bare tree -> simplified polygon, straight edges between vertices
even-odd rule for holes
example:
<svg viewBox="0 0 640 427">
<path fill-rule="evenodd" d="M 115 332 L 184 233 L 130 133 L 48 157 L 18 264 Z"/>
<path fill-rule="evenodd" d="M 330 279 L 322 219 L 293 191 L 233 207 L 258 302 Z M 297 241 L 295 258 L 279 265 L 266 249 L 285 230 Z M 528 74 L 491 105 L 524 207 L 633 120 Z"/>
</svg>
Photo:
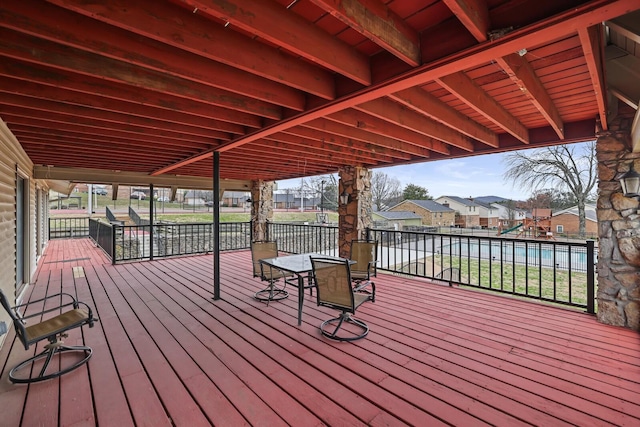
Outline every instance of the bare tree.
<svg viewBox="0 0 640 427">
<path fill-rule="evenodd" d="M 374 170 L 371 180 L 371 186 L 372 200 L 378 211 L 382 210 L 386 204 L 399 198 L 401 194 L 400 186 L 401 186 L 400 182 L 397 178 L 393 178 L 382 172 L 375 172 Z"/>
<path fill-rule="evenodd" d="M 597 180 L 597 162 L 595 154 L 595 140 L 589 143 L 578 145 L 558 145 L 535 150 L 529 153 L 521 152 L 510 153 L 504 158 L 508 168 L 504 175 L 505 180 L 517 184 L 535 191 L 548 185 L 560 190 L 567 190 L 575 199 L 577 204 L 579 219 L 579 235 L 584 238 L 586 228 L 585 203 L 589 200 Z"/>
</svg>

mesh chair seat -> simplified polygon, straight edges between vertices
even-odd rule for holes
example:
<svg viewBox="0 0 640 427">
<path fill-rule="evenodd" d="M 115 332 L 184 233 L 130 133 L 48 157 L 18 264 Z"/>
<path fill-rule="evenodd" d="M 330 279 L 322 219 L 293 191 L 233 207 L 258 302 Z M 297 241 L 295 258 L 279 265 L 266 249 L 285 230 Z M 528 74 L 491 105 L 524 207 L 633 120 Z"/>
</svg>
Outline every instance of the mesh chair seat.
<svg viewBox="0 0 640 427">
<path fill-rule="evenodd" d="M 273 258 L 278 256 L 277 242 L 273 241 L 262 241 L 260 242 L 252 242 L 251 247 L 253 267 L 253 277 L 260 277 L 262 281 L 269 282 L 268 286 L 263 289 L 256 292 L 254 296 L 257 300 L 269 302 L 276 300 L 281 300 L 288 297 L 288 292 L 286 289 L 287 279 L 294 276 L 292 273 L 285 272 L 273 267 L 263 265 L 259 260 Z M 283 285 L 280 287 L 275 285 L 282 279 Z"/>
<path fill-rule="evenodd" d="M 371 281 L 371 277 L 377 277 L 377 241 L 365 240 L 354 240 L 351 242 L 350 257 L 351 261 L 356 262 L 350 266 L 352 282 L 356 291 L 369 292 L 375 299 L 375 284 Z M 371 290 L 367 289 L 369 287 L 373 288 Z"/>
<path fill-rule="evenodd" d="M 340 341 L 354 341 L 365 337 L 369 331 L 368 324 L 354 317 L 357 308 L 367 301 L 374 301 L 375 294 L 355 291 L 352 285 L 348 260 L 334 258 L 312 257 L 311 259 L 313 270 L 314 281 L 316 285 L 318 306 L 329 307 L 341 311 L 340 316 L 324 321 L 320 326 L 321 334 L 330 339 Z"/>
<path fill-rule="evenodd" d="M 56 294 L 24 304 L 12 307 L 4 293 L 0 290 L 0 302 L 11 317 L 17 336 L 23 344 L 26 351 L 32 345 L 45 339 L 49 341 L 42 352 L 22 362 L 10 370 L 9 377 L 13 383 L 30 383 L 43 381 L 61 376 L 87 363 L 92 355 L 93 350 L 87 346 L 73 346 L 65 345 L 62 339 L 67 336 L 67 331 L 87 325 L 91 328 L 98 319 L 93 316 L 92 311 L 87 305 L 75 299 L 72 295 L 65 293 Z M 28 305 L 61 298 L 70 301 L 56 307 L 22 316 L 20 310 L 27 309 Z M 66 307 L 71 307 L 71 309 L 53 317 L 28 326 L 26 320 L 32 318 L 40 317 L 48 313 L 59 311 Z M 64 353 L 74 353 L 79 355 L 72 364 L 62 362 L 62 358 L 53 364 L 51 362 L 55 356 Z M 52 372 L 48 370 L 50 366 L 61 366 Z M 37 362 L 44 359 L 42 366 Z M 65 361 L 70 360 L 66 356 Z M 26 375 L 20 375 L 23 371 Z"/>
</svg>

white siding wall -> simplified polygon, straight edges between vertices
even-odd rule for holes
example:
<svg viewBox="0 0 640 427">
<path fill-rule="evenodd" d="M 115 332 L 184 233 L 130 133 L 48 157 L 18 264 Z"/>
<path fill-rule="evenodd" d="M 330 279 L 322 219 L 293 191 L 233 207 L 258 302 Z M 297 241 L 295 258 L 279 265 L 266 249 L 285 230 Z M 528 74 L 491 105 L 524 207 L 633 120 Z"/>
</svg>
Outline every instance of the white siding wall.
<svg viewBox="0 0 640 427">
<path fill-rule="evenodd" d="M 29 203 L 27 207 L 29 219 L 25 227 L 25 247 L 28 252 L 25 261 L 26 266 L 25 280 L 29 282 L 36 268 L 36 230 L 43 228 L 43 220 L 36 227 L 36 181 L 32 178 L 33 164 L 4 122 L 0 118 L 0 287 L 12 302 L 15 296 L 16 276 L 16 170 L 20 171 L 27 180 L 25 190 L 29 192 L 28 197 Z M 0 308 L 0 321 L 5 321 L 10 328 L 8 315 Z M 6 334 L 0 338 L 0 346 L 4 341 Z M 46 235 L 41 235 L 41 241 L 46 242 Z M 44 189 L 47 185 L 42 182 L 38 185 Z M 40 197 L 40 203 L 44 202 L 46 198 Z M 42 205 L 38 208 L 43 209 Z"/>
</svg>

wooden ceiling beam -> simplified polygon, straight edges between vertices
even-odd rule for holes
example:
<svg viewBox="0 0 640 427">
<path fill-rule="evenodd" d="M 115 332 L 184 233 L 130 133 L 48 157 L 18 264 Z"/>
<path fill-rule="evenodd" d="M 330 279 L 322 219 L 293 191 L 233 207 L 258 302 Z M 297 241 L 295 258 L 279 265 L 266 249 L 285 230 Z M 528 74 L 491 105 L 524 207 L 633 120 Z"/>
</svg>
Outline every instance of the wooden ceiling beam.
<svg viewBox="0 0 640 427">
<path fill-rule="evenodd" d="M 335 99 L 335 90 L 333 78 L 330 73 L 307 62 L 301 60 L 225 27 L 222 23 L 220 25 L 183 8 L 168 3 L 151 0 L 140 0 L 133 3 L 126 0 L 114 0 L 104 3 L 79 0 L 48 0 L 53 4 L 132 32 L 201 56 L 327 99 Z"/>
<path fill-rule="evenodd" d="M 45 113 L 51 111 L 61 114 L 69 115 L 86 119 L 92 119 L 102 122 L 106 122 L 121 126 L 133 125 L 152 130 L 161 130 L 179 135 L 185 134 L 226 140 L 230 139 L 229 133 L 238 135 L 244 133 L 244 127 L 226 122 L 220 121 L 210 121 L 217 129 L 205 129 L 181 123 L 170 123 L 158 120 L 105 110 L 91 108 L 49 100 L 4 93 L 1 92 L 0 105 L 16 107 L 38 111 Z"/>
<path fill-rule="evenodd" d="M 417 66 L 421 64 L 421 58 L 420 39 L 418 33 L 383 3 L 377 0 L 310 0 L 315 4 L 343 22 L 353 29 L 359 32 L 406 63 L 412 66 Z"/>
<path fill-rule="evenodd" d="M 607 97 L 604 72 L 604 43 L 603 28 L 601 24 L 579 29 L 578 33 L 591 79 L 598 106 L 601 129 L 608 130 L 608 114 Z"/>
<path fill-rule="evenodd" d="M 416 87 L 393 94 L 389 95 L 390 98 L 408 107 L 432 118 L 472 138 L 482 142 L 492 147 L 498 147 L 498 137 L 494 132 L 469 118 L 435 97 L 423 89 Z"/>
<path fill-rule="evenodd" d="M 462 72 L 458 72 L 453 74 L 441 77 L 436 80 L 439 84 L 486 118 L 494 123 L 526 144 L 529 139 L 527 128 L 521 123 L 510 113 L 496 102 L 472 80 Z"/>
<path fill-rule="evenodd" d="M 396 139 L 369 132 L 365 129 L 358 129 L 345 124 L 329 120 L 321 119 L 316 119 L 305 124 L 304 126 L 322 132 L 326 132 L 348 138 L 357 140 L 397 152 L 405 153 L 414 156 L 422 158 L 429 158 L 432 152 L 425 148 L 401 142 Z"/>
<path fill-rule="evenodd" d="M 181 2 L 190 6 L 190 10 L 196 10 L 200 13 L 212 16 L 230 24 L 231 28 L 238 27 L 245 31 L 258 36 L 284 49 L 362 84 L 367 85 L 371 84 L 371 75 L 369 61 L 367 57 L 352 47 L 333 37 L 305 19 L 276 2 L 269 0 L 227 0 L 223 2 L 204 0 L 181 0 Z"/>
<path fill-rule="evenodd" d="M 442 0 L 446 5 L 450 9 L 473 36 L 480 42 L 488 40 L 488 32 L 490 27 L 490 23 L 488 7 L 485 0 Z"/>
<path fill-rule="evenodd" d="M 520 89 L 527 97 L 555 130 L 560 139 L 564 139 L 564 126 L 559 111 L 530 64 L 524 57 L 517 53 L 497 58 L 496 61 L 505 71 L 512 81 L 517 84 Z"/>
<path fill-rule="evenodd" d="M 3 28 L 0 28 L 0 38 L 3 42 L 0 46 L 0 55 L 85 75 L 101 78 L 109 81 L 201 102 L 228 109 L 278 119 L 282 117 L 282 108 L 276 105 L 253 99 L 224 90 L 189 81 L 160 72 L 149 70 L 143 70 L 136 66 L 120 61 L 68 47 Z"/>
<path fill-rule="evenodd" d="M 370 132 L 375 133 L 400 140 L 404 142 L 445 154 L 450 153 L 447 145 L 442 142 L 405 128 L 398 126 L 387 121 L 357 110 L 350 109 L 331 114 L 326 118 L 357 128 L 365 129 Z"/>
<path fill-rule="evenodd" d="M 22 0 L 18 2 L 5 2 L 0 10 L 0 26 L 79 49 L 176 76 L 252 98 L 300 111 L 306 106 L 304 93 L 277 82 L 192 54 L 153 40 L 135 37 L 123 30 L 38 0 Z"/>
<path fill-rule="evenodd" d="M 164 110 L 169 114 L 188 114 L 201 117 L 225 121 L 255 128 L 260 128 L 262 119 L 258 116 L 238 111 L 233 111 L 200 102 L 169 95 L 162 95 L 153 91 L 136 88 L 123 84 L 109 82 L 89 76 L 84 76 L 69 72 L 49 68 L 45 66 L 7 59 L 0 61 L 0 75 L 13 81 L 24 82 L 34 85 L 43 85 L 43 91 L 50 90 L 71 91 L 73 96 L 78 95 L 89 100 L 96 100 L 102 106 L 108 105 L 113 100 L 136 104 L 140 106 L 150 106 Z M 117 105 L 105 108 L 117 109 Z M 21 80 L 14 79 L 17 76 L 21 76 Z M 127 107 L 122 111 L 128 111 Z"/>
<path fill-rule="evenodd" d="M 470 138 L 447 126 L 389 99 L 385 97 L 363 103 L 353 108 L 404 128 L 441 141 L 465 150 L 471 152 L 474 150 L 473 144 Z"/>
</svg>

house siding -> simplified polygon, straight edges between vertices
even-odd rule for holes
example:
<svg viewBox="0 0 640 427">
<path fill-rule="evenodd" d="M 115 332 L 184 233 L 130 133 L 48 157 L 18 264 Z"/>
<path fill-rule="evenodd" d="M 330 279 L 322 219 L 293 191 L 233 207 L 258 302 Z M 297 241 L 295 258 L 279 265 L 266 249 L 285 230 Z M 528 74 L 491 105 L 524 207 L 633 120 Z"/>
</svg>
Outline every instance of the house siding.
<svg viewBox="0 0 640 427">
<path fill-rule="evenodd" d="M 579 219 L 577 215 L 567 213 L 551 217 L 551 230 L 554 234 L 558 234 L 557 228 L 559 224 L 563 226 L 563 230 L 562 234 L 575 235 L 579 234 Z M 596 235 L 598 232 L 598 224 L 595 222 L 587 219 L 585 232 L 590 235 Z"/>
<path fill-rule="evenodd" d="M 24 282 L 30 282 L 37 266 L 37 257 L 39 252 L 36 248 L 39 240 L 41 246 L 45 245 L 47 237 L 46 233 L 48 213 L 43 207 L 47 199 L 46 195 L 42 195 L 38 198 L 39 206 L 36 206 L 36 189 L 43 191 L 46 187 L 44 182 L 37 181 L 32 177 L 33 164 L 4 122 L 0 119 L 0 287 L 12 302 L 16 296 L 16 235 L 16 180 L 19 173 L 25 180 L 25 189 L 29 203 L 26 207 L 27 219 L 25 226 L 25 263 Z M 9 316 L 1 309 L 0 321 L 5 321 L 9 326 Z M 40 220 L 36 224 L 36 208 L 41 210 Z M 4 341 L 6 334 L 0 337 L 0 346 Z"/>
<path fill-rule="evenodd" d="M 412 212 L 422 217 L 421 225 L 432 226 L 449 226 L 455 223 L 455 211 L 441 212 L 433 212 L 411 202 L 407 201 L 404 201 L 388 210 L 391 211 L 397 211 Z"/>
</svg>

